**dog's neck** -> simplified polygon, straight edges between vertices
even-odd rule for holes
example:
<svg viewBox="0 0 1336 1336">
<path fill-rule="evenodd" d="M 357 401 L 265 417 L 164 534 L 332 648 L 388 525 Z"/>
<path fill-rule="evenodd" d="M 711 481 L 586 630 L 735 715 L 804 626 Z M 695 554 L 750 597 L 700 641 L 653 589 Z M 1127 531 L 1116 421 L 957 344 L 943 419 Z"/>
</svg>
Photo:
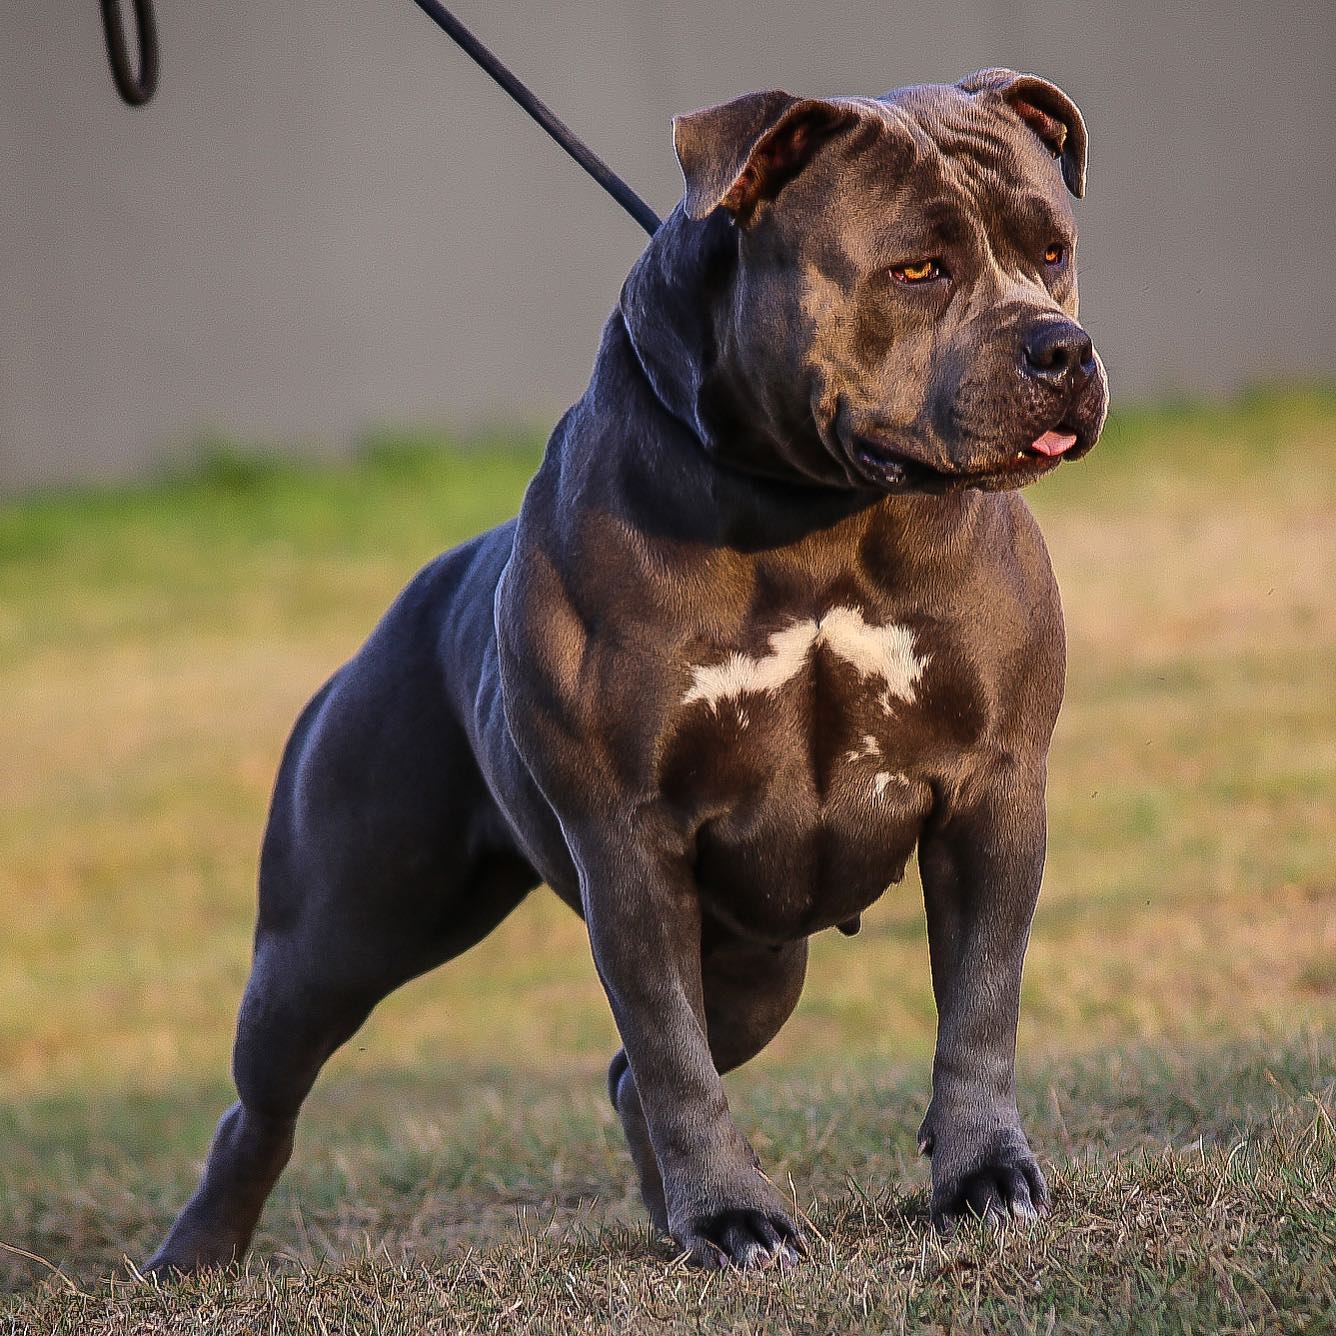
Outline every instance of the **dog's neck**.
<svg viewBox="0 0 1336 1336">
<path fill-rule="evenodd" d="M 706 380 L 714 370 L 718 351 L 716 333 L 717 306 L 733 282 L 737 264 L 736 241 L 727 222 L 718 214 L 702 222 L 688 221 L 679 205 L 669 216 L 626 278 L 617 307 L 633 354 L 659 403 L 708 449 L 714 445 L 714 424 L 702 418 L 702 394 Z"/>
<path fill-rule="evenodd" d="M 668 217 L 624 282 L 618 308 L 635 356 L 660 404 L 695 436 L 701 447 L 725 468 L 783 482 L 802 481 L 802 475 L 786 462 L 782 443 L 813 429 L 804 412 L 794 421 L 776 421 L 775 406 L 757 396 L 757 387 L 744 368 L 728 364 L 727 334 L 739 263 L 739 234 L 721 209 L 703 220 L 688 219 L 679 204 Z"/>
<path fill-rule="evenodd" d="M 814 542 L 859 545 L 869 534 L 877 551 L 943 555 L 954 547 L 977 513 L 980 496 L 964 493 L 951 496 L 889 496 L 768 477 L 727 466 L 703 446 L 690 421 L 668 407 L 642 361 L 619 308 L 606 323 L 589 389 L 552 435 L 544 468 L 553 491 L 554 521 L 578 529 L 587 518 L 615 517 L 651 542 L 662 540 L 681 552 L 683 545 L 758 554 Z"/>
</svg>

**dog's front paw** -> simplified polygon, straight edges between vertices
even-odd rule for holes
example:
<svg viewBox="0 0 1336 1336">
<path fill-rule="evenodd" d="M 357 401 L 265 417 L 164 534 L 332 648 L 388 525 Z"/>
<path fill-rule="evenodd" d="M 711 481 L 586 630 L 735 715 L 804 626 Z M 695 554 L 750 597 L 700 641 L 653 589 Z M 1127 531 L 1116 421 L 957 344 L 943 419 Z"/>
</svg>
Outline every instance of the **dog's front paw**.
<svg viewBox="0 0 1336 1336">
<path fill-rule="evenodd" d="M 780 1196 L 758 1172 L 754 1183 L 734 1193 L 715 1190 L 712 1201 L 673 1215 L 672 1235 L 694 1264 L 710 1269 L 733 1267 L 740 1269 L 785 1269 L 797 1263 L 806 1250 L 804 1235 Z"/>
<path fill-rule="evenodd" d="M 1048 1212 L 1049 1192 L 1045 1179 L 1020 1127 L 997 1131 L 988 1137 L 942 1136 L 926 1129 L 920 1135 L 920 1147 L 932 1156 L 933 1184 L 930 1207 L 933 1225 L 942 1233 L 950 1233 L 962 1216 L 999 1221 L 1031 1221 Z"/>
</svg>

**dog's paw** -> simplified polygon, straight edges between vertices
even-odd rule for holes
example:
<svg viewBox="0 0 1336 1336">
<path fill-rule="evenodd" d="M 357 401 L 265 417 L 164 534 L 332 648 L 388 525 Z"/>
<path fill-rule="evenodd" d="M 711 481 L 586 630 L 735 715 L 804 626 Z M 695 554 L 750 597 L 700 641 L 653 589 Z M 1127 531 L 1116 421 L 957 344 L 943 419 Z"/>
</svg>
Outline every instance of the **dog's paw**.
<svg viewBox="0 0 1336 1336">
<path fill-rule="evenodd" d="M 961 1159 L 941 1157 L 941 1144 L 929 1141 L 933 1158 L 933 1186 L 930 1209 L 933 1224 L 942 1234 L 950 1233 L 961 1219 L 970 1217 L 998 1222 L 1031 1222 L 1048 1213 L 1050 1197 L 1044 1177 L 1022 1134 L 1017 1131 L 1001 1136 L 986 1152 Z"/>
<path fill-rule="evenodd" d="M 138 1269 L 143 1277 L 156 1276 L 164 1282 L 234 1265 L 245 1250 L 248 1237 L 201 1220 L 202 1211 L 194 1200 L 185 1209 L 156 1253 Z"/>
<path fill-rule="evenodd" d="M 674 1237 L 696 1265 L 709 1269 L 732 1267 L 745 1270 L 786 1269 L 796 1264 L 807 1251 L 803 1232 L 787 1212 L 779 1209 L 723 1208 L 711 1214 L 698 1216 L 674 1230 Z"/>
<path fill-rule="evenodd" d="M 165 1245 L 138 1268 L 139 1275 L 145 1278 L 156 1277 L 161 1281 L 172 1282 L 208 1271 L 223 1268 L 233 1264 L 234 1256 L 231 1251 L 210 1251 L 202 1249 L 197 1251 L 173 1250 Z"/>
<path fill-rule="evenodd" d="M 677 1209 L 670 1211 L 672 1236 L 694 1264 L 709 1269 L 733 1267 L 748 1270 L 785 1269 L 796 1264 L 807 1249 L 804 1235 L 782 1196 L 759 1169 L 749 1169 L 728 1186 L 716 1182 L 698 1196 L 689 1189 L 677 1197 Z"/>
</svg>

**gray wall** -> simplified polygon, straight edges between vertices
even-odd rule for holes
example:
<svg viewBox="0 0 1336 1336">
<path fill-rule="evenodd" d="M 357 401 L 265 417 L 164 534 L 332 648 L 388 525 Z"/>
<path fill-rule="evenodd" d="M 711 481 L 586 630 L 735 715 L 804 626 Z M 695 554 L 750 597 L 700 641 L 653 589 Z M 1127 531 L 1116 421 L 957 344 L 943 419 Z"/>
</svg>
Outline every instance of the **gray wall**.
<svg viewBox="0 0 1336 1336">
<path fill-rule="evenodd" d="M 0 487 L 133 472 L 205 429 L 261 438 L 345 442 L 367 423 L 550 418 L 583 389 L 599 328 L 640 245 L 640 233 L 406 0 L 209 4 L 159 0 L 165 72 L 158 100 L 141 112 L 122 107 L 111 92 L 95 4 L 0 0 Z M 458 0 L 458 11 L 663 212 L 679 193 L 669 116 L 760 86 L 815 93 L 878 92 L 903 82 L 955 78 L 981 65 L 1008 64 L 1055 78 L 1084 106 L 1092 137 L 1089 199 L 1081 206 L 1084 315 L 1105 353 L 1117 394 L 1220 389 L 1255 378 L 1336 370 L 1333 259 L 1336 254 L 1336 8 L 1327 0 L 1172 5 L 900 0 L 866 3 L 551 0 L 545 5 Z"/>
</svg>

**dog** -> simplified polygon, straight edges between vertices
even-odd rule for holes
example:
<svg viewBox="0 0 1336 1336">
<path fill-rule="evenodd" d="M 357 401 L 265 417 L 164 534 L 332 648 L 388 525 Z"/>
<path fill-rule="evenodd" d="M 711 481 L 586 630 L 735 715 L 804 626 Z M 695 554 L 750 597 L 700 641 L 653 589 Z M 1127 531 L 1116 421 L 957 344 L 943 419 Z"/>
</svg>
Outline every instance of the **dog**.
<svg viewBox="0 0 1336 1336">
<path fill-rule="evenodd" d="M 805 1250 L 802 1229 L 730 1114 L 720 1076 L 761 1052 L 798 1003 L 811 935 L 836 926 L 850 933 L 918 851 L 940 1028 L 920 1149 L 932 1158 L 931 1219 L 944 1230 L 965 1213 L 1011 1219 L 1042 1214 L 1050 1196 L 1016 1111 L 1014 1061 L 1022 964 L 1045 855 L 1045 758 L 1063 693 L 1066 640 L 1046 546 L 1018 490 L 1093 448 L 1107 412 L 1106 374 L 1077 315 L 1076 234 L 1069 197 L 1084 194 L 1087 134 L 1078 107 L 1049 81 L 995 68 L 950 85 L 915 86 L 871 99 L 756 93 L 674 120 L 685 195 L 634 266 L 603 332 L 589 389 L 558 423 L 516 518 L 440 556 L 414 578 L 363 646 L 301 713 L 281 762 L 261 856 L 254 963 L 239 1014 L 233 1070 L 240 1100 L 221 1117 L 201 1183 L 147 1268 L 183 1272 L 239 1259 L 291 1150 L 297 1114 L 323 1063 L 389 991 L 475 945 L 543 882 L 582 917 L 622 1043 L 608 1081 L 653 1223 L 701 1266 L 786 1267 Z"/>
</svg>

